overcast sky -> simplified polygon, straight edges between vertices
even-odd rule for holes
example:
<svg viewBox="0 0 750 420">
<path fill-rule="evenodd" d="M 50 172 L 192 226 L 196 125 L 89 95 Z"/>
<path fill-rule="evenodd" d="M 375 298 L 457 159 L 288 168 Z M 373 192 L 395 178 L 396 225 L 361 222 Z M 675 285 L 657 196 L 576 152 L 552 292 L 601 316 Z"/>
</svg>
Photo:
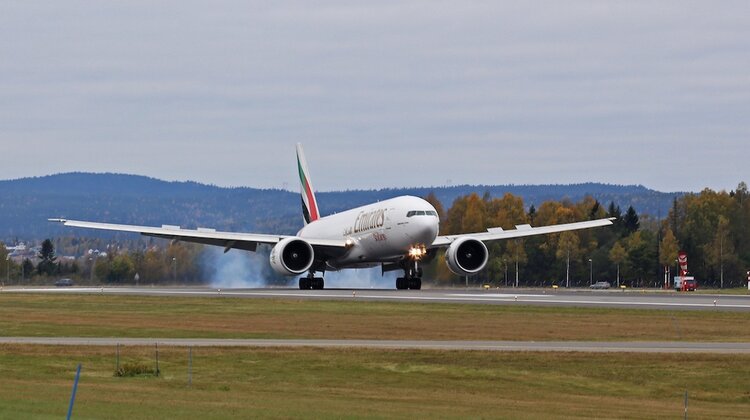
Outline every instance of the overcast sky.
<svg viewBox="0 0 750 420">
<path fill-rule="evenodd" d="M 0 180 L 75 171 L 133 173 L 169 180 L 192 180 L 224 186 L 283 187 L 297 189 L 293 144 L 303 142 L 315 187 L 320 190 L 475 183 L 516 184 L 599 182 L 642 185 L 664 191 L 732 188 L 750 176 L 750 1 L 737 1 L 454 1 L 275 2 L 221 1 L 58 1 L 4 0 L 0 5 Z"/>
</svg>

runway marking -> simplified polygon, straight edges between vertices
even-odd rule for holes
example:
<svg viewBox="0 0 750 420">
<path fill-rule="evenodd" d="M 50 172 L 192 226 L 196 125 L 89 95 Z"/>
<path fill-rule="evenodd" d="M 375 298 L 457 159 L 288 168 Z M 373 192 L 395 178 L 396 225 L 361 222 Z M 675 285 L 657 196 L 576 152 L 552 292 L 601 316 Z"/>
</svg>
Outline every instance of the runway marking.
<svg viewBox="0 0 750 420">
<path fill-rule="evenodd" d="M 503 301 L 525 303 L 550 303 L 596 305 L 653 306 L 685 307 L 708 308 L 714 307 L 750 309 L 750 304 L 735 304 L 707 303 L 653 302 L 639 302 L 625 301 L 558 299 L 551 295 L 505 294 L 482 295 L 460 294 L 449 294 L 444 297 L 436 296 L 390 295 L 381 295 L 361 294 L 356 296 L 357 299 L 381 299 L 404 300 L 443 301 L 477 301 L 486 302 Z M 335 294 L 309 294 L 302 292 L 281 293 L 267 292 L 221 292 L 228 295 L 234 294 L 238 295 L 282 297 L 290 296 L 297 297 L 310 297 L 352 299 L 351 295 Z M 529 299 L 529 297 L 534 298 L 541 297 L 545 299 Z"/>
<path fill-rule="evenodd" d="M 645 301 L 633 301 L 609 300 L 623 298 L 619 296 L 602 295 L 602 300 L 559 298 L 554 295 L 506 294 L 472 294 L 450 293 L 440 296 L 400 295 L 370 294 L 368 290 L 359 290 L 355 297 L 348 291 L 320 293 L 302 291 L 298 292 L 290 291 L 279 292 L 269 291 L 246 291 L 227 289 L 181 290 L 166 290 L 162 289 L 150 290 L 146 287 L 138 289 L 126 288 L 87 287 L 85 288 L 50 288 L 28 289 L 6 289 L 2 292 L 33 293 L 37 292 L 48 293 L 98 293 L 121 294 L 170 295 L 203 296 L 249 296 L 283 298 L 308 298 L 411 301 L 458 302 L 496 302 L 542 304 L 556 304 L 590 306 L 657 307 L 692 308 L 701 309 L 709 308 L 740 309 L 750 309 L 750 304 L 741 304 L 721 303 L 720 299 L 715 299 L 715 302 L 672 302 L 663 300 Z"/>
<path fill-rule="evenodd" d="M 603 342 L 581 341 L 552 341 L 548 342 L 530 341 L 450 341 L 428 340 L 336 340 L 314 339 L 234 339 L 138 338 L 62 337 L 0 337 L 0 344 L 44 345 L 67 346 L 113 346 L 119 344 L 124 345 L 143 346 L 154 345 L 185 347 L 189 346 L 204 347 L 244 347 L 259 348 L 282 347 L 357 348 L 440 350 L 465 351 L 507 351 L 566 352 L 671 353 L 710 353 L 733 354 L 750 354 L 750 343 L 726 342 L 711 343 L 705 342 Z"/>
<path fill-rule="evenodd" d="M 491 298 L 506 298 L 537 297 L 554 297 L 550 295 L 528 294 L 521 294 L 493 293 L 495 294 L 490 293 L 478 295 L 474 294 L 459 294 L 451 293 L 446 296 L 465 297 L 469 297 L 476 298 L 474 297 Z"/>
</svg>

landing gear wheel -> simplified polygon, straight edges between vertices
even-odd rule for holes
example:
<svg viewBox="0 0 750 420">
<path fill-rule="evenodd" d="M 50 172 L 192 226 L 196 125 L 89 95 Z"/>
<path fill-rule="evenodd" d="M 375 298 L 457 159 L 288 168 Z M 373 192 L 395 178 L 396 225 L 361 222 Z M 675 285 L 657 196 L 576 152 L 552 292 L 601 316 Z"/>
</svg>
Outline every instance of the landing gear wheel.
<svg viewBox="0 0 750 420">
<path fill-rule="evenodd" d="M 299 280 L 299 288 L 302 290 L 308 290 L 312 288 L 312 279 L 308 277 L 301 277 Z"/>
<path fill-rule="evenodd" d="M 401 290 L 411 289 L 412 290 L 421 290 L 422 281 L 421 279 L 423 272 L 422 267 L 420 267 L 418 261 L 413 261 L 409 262 L 405 262 L 401 265 L 404 271 L 404 277 L 400 277 L 396 279 L 396 289 Z"/>
<path fill-rule="evenodd" d="M 315 277 L 314 279 L 313 277 L 311 284 L 311 288 L 316 290 L 320 290 L 324 289 L 324 278 L 320 277 Z"/>
</svg>

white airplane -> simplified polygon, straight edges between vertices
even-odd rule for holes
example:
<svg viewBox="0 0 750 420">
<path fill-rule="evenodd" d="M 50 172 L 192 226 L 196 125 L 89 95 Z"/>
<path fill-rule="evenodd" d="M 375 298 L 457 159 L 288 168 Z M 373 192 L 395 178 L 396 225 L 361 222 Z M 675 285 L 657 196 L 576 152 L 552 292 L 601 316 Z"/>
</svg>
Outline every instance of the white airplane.
<svg viewBox="0 0 750 420">
<path fill-rule="evenodd" d="M 420 265 L 434 257 L 439 249 L 446 248 L 446 262 L 451 272 L 462 276 L 475 274 L 483 269 L 488 261 L 488 251 L 485 242 L 612 225 L 612 219 L 601 219 L 574 223 L 537 227 L 518 225 L 514 230 L 504 230 L 498 227 L 481 232 L 442 236 L 438 233 L 439 219 L 435 208 L 424 199 L 412 196 L 402 196 L 363 206 L 321 218 L 301 144 L 297 144 L 297 163 L 300 179 L 304 227 L 294 236 L 217 231 L 213 229 L 199 228 L 195 230 L 166 225 L 159 227 L 137 226 L 62 219 L 48 219 L 72 227 L 131 232 L 158 238 L 220 246 L 227 252 L 232 249 L 255 251 L 259 243 L 271 246 L 270 263 L 274 270 L 283 275 L 293 276 L 309 273 L 299 279 L 299 289 L 324 289 L 324 279 L 315 274 L 350 268 L 365 268 L 381 266 L 383 271 L 404 270 L 404 276 L 396 279 L 396 289 L 420 289 L 422 273 Z"/>
</svg>

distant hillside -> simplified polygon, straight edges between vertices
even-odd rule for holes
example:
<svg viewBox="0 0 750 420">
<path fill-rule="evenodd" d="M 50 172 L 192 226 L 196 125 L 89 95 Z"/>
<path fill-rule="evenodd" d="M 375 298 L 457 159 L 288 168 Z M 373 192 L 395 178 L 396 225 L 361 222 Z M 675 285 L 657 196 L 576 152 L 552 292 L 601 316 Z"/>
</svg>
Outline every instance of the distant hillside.
<svg viewBox="0 0 750 420">
<path fill-rule="evenodd" d="M 63 217 L 88 220 L 147 225 L 178 224 L 184 227 L 212 227 L 225 230 L 291 234 L 301 227 L 299 195 L 288 191 L 250 188 L 225 188 L 191 182 L 168 182 L 142 176 L 117 174 L 67 173 L 49 176 L 0 181 L 0 241 L 27 240 L 70 235 L 71 231 L 45 221 L 50 217 Z M 611 200 L 624 209 L 632 204 L 639 213 L 666 216 L 676 194 L 659 192 L 640 186 L 623 186 L 587 183 L 572 185 L 539 185 L 475 186 L 467 185 L 446 187 L 403 188 L 325 192 L 318 193 L 320 209 L 324 215 L 367 203 L 407 194 L 421 196 L 434 192 L 447 209 L 458 196 L 475 192 L 481 195 L 488 191 L 495 198 L 507 192 L 523 197 L 525 204 L 539 206 L 543 201 L 567 198 L 575 202 L 590 194 L 606 206 Z M 91 235 L 113 235 L 91 231 Z"/>
</svg>

